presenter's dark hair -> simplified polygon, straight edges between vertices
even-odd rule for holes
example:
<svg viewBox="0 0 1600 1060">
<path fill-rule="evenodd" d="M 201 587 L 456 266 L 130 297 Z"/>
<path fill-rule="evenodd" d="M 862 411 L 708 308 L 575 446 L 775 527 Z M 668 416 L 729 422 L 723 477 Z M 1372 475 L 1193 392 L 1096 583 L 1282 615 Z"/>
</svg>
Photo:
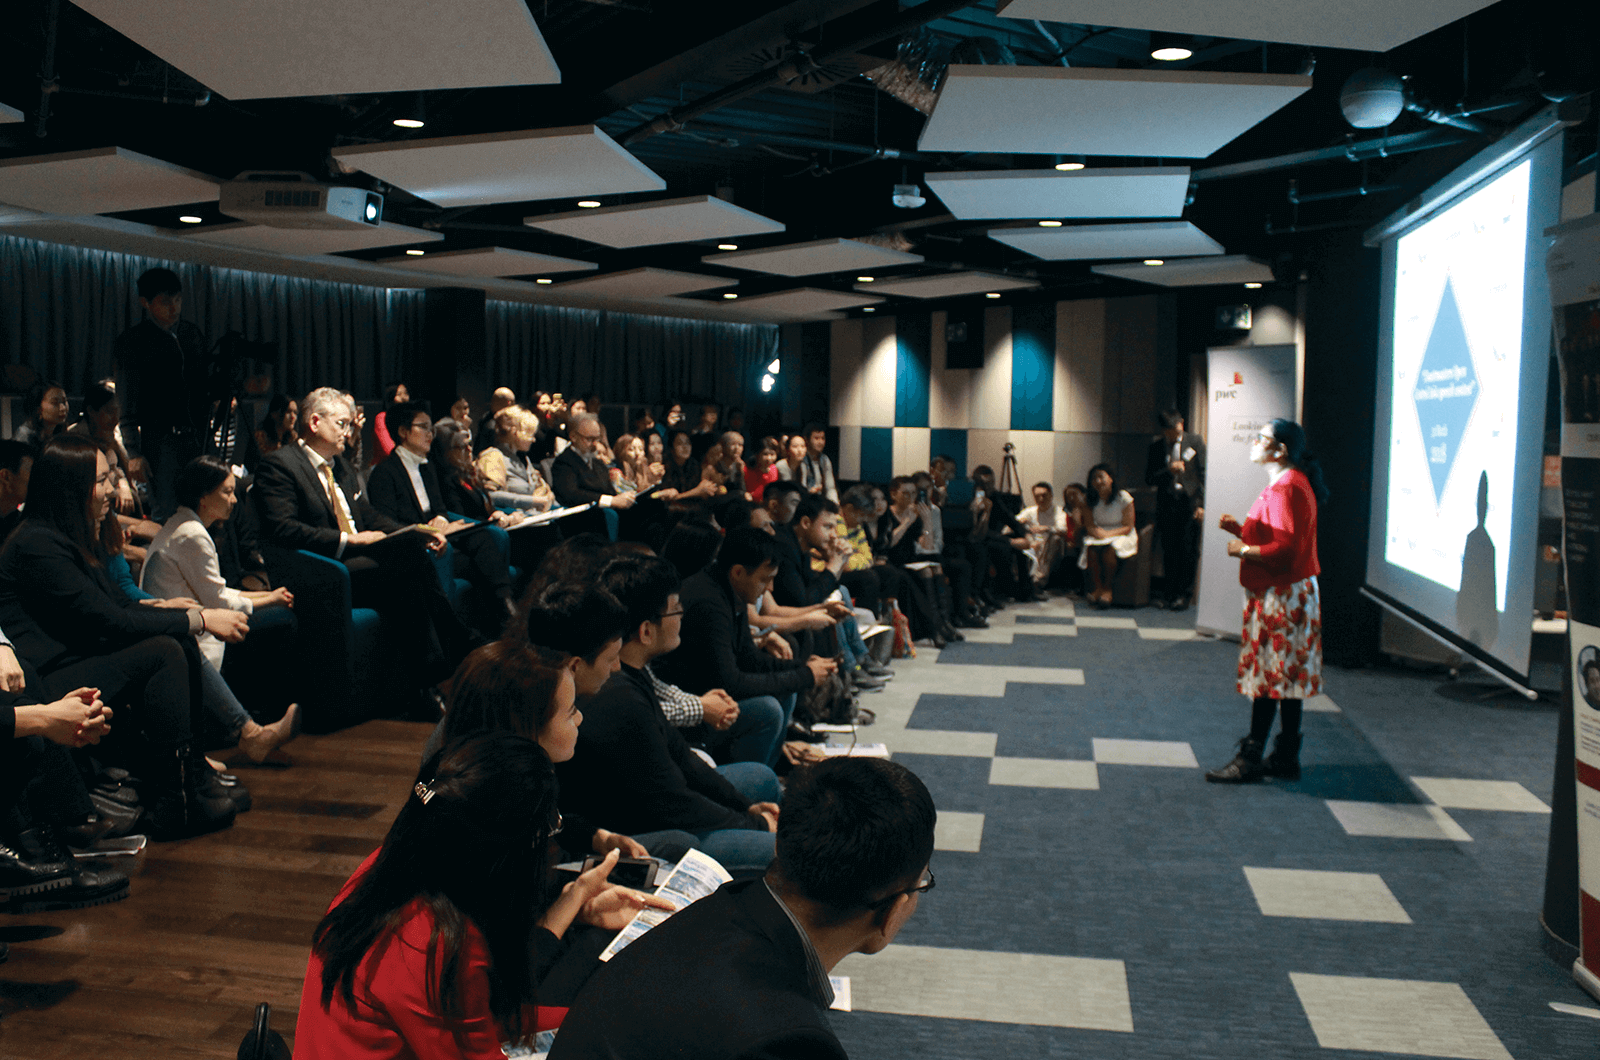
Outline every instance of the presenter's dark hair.
<svg viewBox="0 0 1600 1060">
<path fill-rule="evenodd" d="M 1171 429 L 1185 423 L 1185 416 L 1182 411 L 1174 407 L 1161 412 L 1158 418 L 1162 429 Z"/>
<path fill-rule="evenodd" d="M 449 1023 L 461 1029 L 464 1012 L 461 975 L 470 926 L 482 933 L 489 952 L 489 1007 L 505 1036 L 514 1041 L 524 1036 L 521 1008 L 536 1001 L 530 948 L 547 889 L 546 848 L 555 818 L 556 780 L 552 764 L 536 742 L 509 732 L 482 732 L 451 742 L 424 764 L 417 780 L 427 799 L 414 788 L 393 823 L 374 862 L 349 894 L 320 921 L 313 935 L 313 948 L 323 961 L 320 1004 L 330 1009 L 336 992 L 353 1012 L 357 1009 L 355 974 L 362 960 L 392 932 L 402 910 L 414 900 L 421 902 L 433 920 L 425 988 L 429 1006 Z"/>
<path fill-rule="evenodd" d="M 174 271 L 164 268 L 153 268 L 140 275 L 136 283 L 138 296 L 148 302 L 161 295 L 181 294 L 183 287 L 180 279 Z"/>
<path fill-rule="evenodd" d="M 96 484 L 98 446 L 84 435 L 64 434 L 51 439 L 36 456 L 30 477 L 28 494 L 23 513 L 25 521 L 37 521 L 54 529 L 69 539 L 89 562 L 98 565 L 105 558 L 99 542 L 99 526 L 89 517 L 89 501 Z"/>
<path fill-rule="evenodd" d="M 722 532 L 708 519 L 703 516 L 699 519 L 687 518 L 676 526 L 668 535 L 662 547 L 661 558 L 671 564 L 682 579 L 686 579 L 703 570 L 714 561 L 722 541 Z"/>
<path fill-rule="evenodd" d="M 677 571 L 668 560 L 646 553 L 619 556 L 611 561 L 599 572 L 598 584 L 620 601 L 624 601 L 627 609 L 627 630 L 625 641 L 637 640 L 642 623 L 659 621 L 665 612 L 670 597 L 680 591 L 681 581 Z"/>
<path fill-rule="evenodd" d="M 182 506 L 198 512 L 200 500 L 221 486 L 232 473 L 230 466 L 215 455 L 204 454 L 193 459 L 179 471 L 175 481 L 175 494 L 177 502 Z"/>
<path fill-rule="evenodd" d="M 795 771 L 789 776 L 776 839 L 776 869 L 784 890 L 790 888 L 845 919 L 910 886 L 929 863 L 933 849 L 936 812 L 930 793 L 921 780 L 902 764 L 884 759 L 840 757 Z"/>
<path fill-rule="evenodd" d="M 537 647 L 563 652 L 592 664 L 610 642 L 624 638 L 627 632 L 627 609 L 612 594 L 597 586 L 573 581 L 562 581 L 548 586 L 527 608 L 522 620 L 527 642 Z"/>
<path fill-rule="evenodd" d="M 1110 480 L 1110 488 L 1109 499 L 1115 499 L 1119 488 L 1114 470 L 1108 463 L 1098 463 L 1089 469 L 1084 481 L 1089 485 L 1085 493 L 1090 498 L 1092 506 L 1101 503 L 1101 498 L 1093 486 L 1093 479 L 1096 471 L 1104 471 Z"/>
<path fill-rule="evenodd" d="M 1320 506 L 1327 499 L 1329 492 L 1326 486 L 1320 463 L 1310 450 L 1305 430 L 1295 421 L 1279 418 L 1271 422 L 1274 440 L 1284 445 L 1288 462 L 1306 476 Z"/>
<path fill-rule="evenodd" d="M 451 693 L 443 722 L 443 743 L 481 731 L 504 731 L 532 739 L 550 722 L 555 693 L 564 677 L 556 661 L 528 643 L 503 638 L 477 648 L 464 659 L 452 679 Z"/>
<path fill-rule="evenodd" d="M 753 572 L 767 564 L 777 565 L 780 560 L 779 546 L 773 535 L 746 525 L 728 528 L 712 569 L 720 576 L 725 576 L 735 566 L 740 566 L 747 572 Z"/>
<path fill-rule="evenodd" d="M 385 425 L 391 438 L 397 446 L 401 444 L 400 435 L 402 431 L 410 428 L 418 415 L 426 413 L 426 408 L 420 403 L 412 402 L 394 403 L 386 400 Z"/>
</svg>

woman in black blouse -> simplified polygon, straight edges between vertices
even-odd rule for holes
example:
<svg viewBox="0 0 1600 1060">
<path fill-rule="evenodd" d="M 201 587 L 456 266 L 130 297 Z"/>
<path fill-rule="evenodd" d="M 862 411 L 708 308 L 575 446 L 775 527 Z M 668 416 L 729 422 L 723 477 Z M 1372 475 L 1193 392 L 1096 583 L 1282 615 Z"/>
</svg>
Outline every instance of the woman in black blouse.
<svg viewBox="0 0 1600 1060">
<path fill-rule="evenodd" d="M 227 609 L 202 609 L 192 601 L 169 601 L 162 607 L 133 604 L 109 577 L 96 529 L 110 507 L 113 478 L 105 455 L 87 438 L 67 434 L 48 443 L 34 463 L 23 522 L 0 553 L 0 623 L 18 653 L 35 667 L 54 696 L 79 687 L 99 688 L 104 701 L 130 718 L 145 740 L 135 771 L 147 781 L 144 796 L 157 838 L 179 838 L 230 825 L 235 804 L 218 785 L 194 741 L 203 709 L 199 687 L 201 658 L 194 637 L 202 629 L 229 643 L 241 640 L 247 629 L 246 615 Z"/>
</svg>

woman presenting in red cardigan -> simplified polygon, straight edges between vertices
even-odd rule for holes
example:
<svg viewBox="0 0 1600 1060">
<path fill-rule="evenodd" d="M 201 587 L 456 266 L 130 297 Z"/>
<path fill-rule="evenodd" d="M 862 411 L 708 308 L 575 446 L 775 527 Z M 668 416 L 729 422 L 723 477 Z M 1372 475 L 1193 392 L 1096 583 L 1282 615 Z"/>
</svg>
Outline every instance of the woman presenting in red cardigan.
<svg viewBox="0 0 1600 1060">
<path fill-rule="evenodd" d="M 1265 468 L 1269 481 L 1242 524 L 1230 514 L 1221 516 L 1219 527 L 1238 538 L 1228 542 L 1228 555 L 1241 559 L 1240 580 L 1246 591 L 1238 671 L 1237 691 L 1253 699 L 1251 728 L 1231 762 L 1206 774 L 1207 782 L 1248 784 L 1269 776 L 1298 780 L 1303 699 L 1321 692 L 1321 626 L 1318 584 L 1317 507 L 1326 495 L 1320 467 L 1308 451 L 1304 429 L 1292 420 L 1276 419 L 1261 429 L 1251 446 L 1250 459 Z M 1263 761 L 1263 752 L 1275 715 L 1281 715 L 1280 730 L 1271 755 Z"/>
</svg>

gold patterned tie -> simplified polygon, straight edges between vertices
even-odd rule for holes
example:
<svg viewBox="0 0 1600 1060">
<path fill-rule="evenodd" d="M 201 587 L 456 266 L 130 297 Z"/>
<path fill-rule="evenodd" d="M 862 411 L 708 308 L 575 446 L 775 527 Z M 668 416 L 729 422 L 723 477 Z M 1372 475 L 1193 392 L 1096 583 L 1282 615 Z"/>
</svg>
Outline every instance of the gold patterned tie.
<svg viewBox="0 0 1600 1060">
<path fill-rule="evenodd" d="M 352 535 L 356 532 L 341 500 L 334 476 L 332 463 L 324 463 L 321 470 L 327 485 L 328 499 L 335 515 L 341 534 Z"/>
</svg>

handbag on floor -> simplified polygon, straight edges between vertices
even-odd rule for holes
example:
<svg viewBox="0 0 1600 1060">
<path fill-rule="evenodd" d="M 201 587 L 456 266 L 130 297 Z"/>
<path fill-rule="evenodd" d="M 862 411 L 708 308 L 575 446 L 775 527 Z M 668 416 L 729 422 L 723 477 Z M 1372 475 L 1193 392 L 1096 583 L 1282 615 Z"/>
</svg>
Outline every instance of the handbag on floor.
<svg viewBox="0 0 1600 1060">
<path fill-rule="evenodd" d="M 909 621 L 895 600 L 889 600 L 890 619 L 894 630 L 893 657 L 898 658 L 916 658 L 916 650 L 910 628 Z"/>
</svg>

